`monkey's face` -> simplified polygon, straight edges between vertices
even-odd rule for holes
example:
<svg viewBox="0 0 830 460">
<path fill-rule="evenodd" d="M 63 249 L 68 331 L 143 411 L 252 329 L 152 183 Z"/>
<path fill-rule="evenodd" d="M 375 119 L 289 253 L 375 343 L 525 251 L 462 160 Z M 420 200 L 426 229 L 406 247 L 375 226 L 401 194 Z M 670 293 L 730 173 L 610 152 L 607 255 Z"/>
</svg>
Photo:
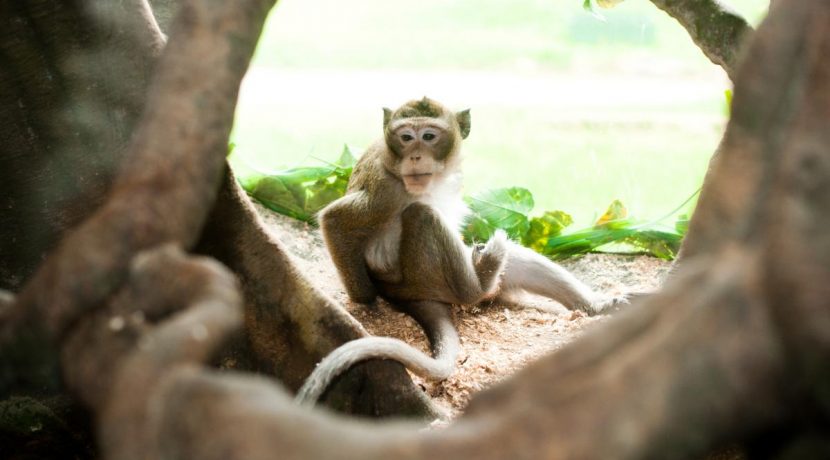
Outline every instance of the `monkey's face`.
<svg viewBox="0 0 830 460">
<path fill-rule="evenodd" d="M 431 118 L 423 118 L 419 117 L 396 121 L 387 132 L 387 144 L 394 155 L 393 168 L 402 180 L 407 192 L 416 196 L 428 192 L 432 184 L 443 177 L 447 169 L 448 160 L 453 156 L 455 141 L 453 134 L 444 120 Z"/>
</svg>

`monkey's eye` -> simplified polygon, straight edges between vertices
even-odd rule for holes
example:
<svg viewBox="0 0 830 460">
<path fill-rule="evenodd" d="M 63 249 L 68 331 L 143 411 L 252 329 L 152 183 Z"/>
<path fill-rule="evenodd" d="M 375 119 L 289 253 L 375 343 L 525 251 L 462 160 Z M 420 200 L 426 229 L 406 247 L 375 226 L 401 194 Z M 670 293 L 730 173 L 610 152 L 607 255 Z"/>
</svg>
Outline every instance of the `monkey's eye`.
<svg viewBox="0 0 830 460">
<path fill-rule="evenodd" d="M 425 133 L 424 135 L 423 133 L 422 139 L 426 141 L 430 141 L 436 138 L 436 135 L 432 133 Z"/>
<path fill-rule="evenodd" d="M 401 138 L 404 142 L 409 142 L 413 140 L 415 138 L 410 134 L 403 134 L 402 133 Z"/>
</svg>

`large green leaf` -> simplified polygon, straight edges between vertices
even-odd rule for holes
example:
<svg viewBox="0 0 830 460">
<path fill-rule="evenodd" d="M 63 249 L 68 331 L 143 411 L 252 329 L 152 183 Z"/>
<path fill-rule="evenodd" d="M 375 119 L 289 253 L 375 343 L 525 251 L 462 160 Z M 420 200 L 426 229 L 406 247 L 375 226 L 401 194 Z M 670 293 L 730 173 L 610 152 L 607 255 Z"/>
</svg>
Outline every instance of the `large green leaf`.
<svg viewBox="0 0 830 460">
<path fill-rule="evenodd" d="M 299 202 L 297 197 L 286 185 L 281 177 L 277 175 L 261 177 L 259 180 L 252 184 L 252 188 L 246 190 L 249 194 L 268 207 L 273 210 L 297 219 L 305 221 L 310 220 L 310 215 L 304 211 L 304 202 Z"/>
<path fill-rule="evenodd" d="M 337 162 L 326 166 L 312 167 L 299 167 L 272 174 L 261 174 L 240 180 L 241 185 L 250 195 L 271 209 L 297 219 L 313 223 L 315 214 L 328 204 L 344 195 L 356 160 L 347 146 L 345 146 Z"/>
<path fill-rule="evenodd" d="M 464 233 L 466 238 L 473 241 L 481 241 L 489 239 L 497 229 L 503 229 L 512 239 L 521 240 L 528 231 L 530 227 L 528 216 L 534 205 L 532 194 L 527 189 L 519 187 L 486 190 L 465 199 L 471 211 Z"/>
</svg>

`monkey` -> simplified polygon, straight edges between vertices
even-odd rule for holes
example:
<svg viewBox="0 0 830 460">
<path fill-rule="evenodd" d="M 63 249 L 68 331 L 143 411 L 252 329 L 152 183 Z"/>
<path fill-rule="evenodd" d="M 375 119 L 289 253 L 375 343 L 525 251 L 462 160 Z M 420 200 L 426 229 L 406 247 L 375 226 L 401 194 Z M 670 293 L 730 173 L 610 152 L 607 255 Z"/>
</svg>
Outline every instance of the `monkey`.
<svg viewBox="0 0 830 460">
<path fill-rule="evenodd" d="M 524 291 L 550 298 L 569 308 L 596 314 L 623 300 L 597 294 L 566 270 L 540 254 L 511 241 L 500 230 L 484 244 L 465 246 L 459 230 L 469 210 L 462 198 L 461 141 L 469 136 L 471 125 L 470 110 L 452 112 L 436 101 L 425 98 L 408 102 L 396 110 L 383 108 L 383 137 L 369 146 L 354 167 L 345 195 L 320 211 L 318 218 L 324 241 L 350 299 L 356 303 L 373 304 L 378 296 L 414 318 L 423 328 L 430 342 L 434 357 L 429 357 L 400 340 L 383 337 L 368 337 L 348 342 L 332 352 L 321 361 L 300 389 L 295 400 L 300 404 L 313 405 L 334 378 L 357 362 L 368 359 L 392 359 L 400 362 L 416 374 L 436 380 L 445 380 L 454 370 L 461 344 L 448 311 L 451 304 L 475 304 L 517 291 Z"/>
</svg>

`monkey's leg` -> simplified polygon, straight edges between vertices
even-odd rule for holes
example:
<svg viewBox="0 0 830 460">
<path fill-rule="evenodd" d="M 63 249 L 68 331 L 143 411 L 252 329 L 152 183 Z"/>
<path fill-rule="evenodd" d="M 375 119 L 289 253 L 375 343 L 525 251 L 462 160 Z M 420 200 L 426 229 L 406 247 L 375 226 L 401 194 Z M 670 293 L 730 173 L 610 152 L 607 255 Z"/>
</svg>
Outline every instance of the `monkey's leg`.
<svg viewBox="0 0 830 460">
<path fill-rule="evenodd" d="M 508 242 L 507 259 L 507 266 L 502 277 L 501 291 L 505 293 L 517 290 L 522 290 L 556 300 L 570 310 L 579 309 L 591 314 L 599 313 L 621 300 L 604 296 L 595 292 L 562 267 L 540 254 L 513 242 Z"/>
<path fill-rule="evenodd" d="M 421 203 L 413 203 L 402 212 L 402 227 L 399 257 L 403 282 L 392 285 L 383 285 L 381 291 L 386 297 L 396 300 L 433 300 L 455 304 L 471 304 L 479 302 L 483 297 L 496 291 L 498 281 L 506 260 L 506 239 L 502 237 L 492 239 L 482 251 L 475 251 L 464 245 L 457 232 L 447 226 L 436 211 L 429 206 Z"/>
<path fill-rule="evenodd" d="M 433 359 L 400 340 L 388 337 L 366 337 L 347 342 L 333 351 L 320 362 L 299 390 L 294 401 L 301 405 L 313 405 L 336 377 L 361 361 L 372 359 L 390 359 L 402 363 L 406 368 L 420 376 L 436 380 L 443 380 L 449 377 L 455 369 L 455 363 L 460 347 L 460 341 L 456 330 L 451 321 L 447 305 L 439 302 L 421 301 L 402 304 L 402 309 L 413 316 L 423 327 L 430 341 L 434 356 Z"/>
</svg>

